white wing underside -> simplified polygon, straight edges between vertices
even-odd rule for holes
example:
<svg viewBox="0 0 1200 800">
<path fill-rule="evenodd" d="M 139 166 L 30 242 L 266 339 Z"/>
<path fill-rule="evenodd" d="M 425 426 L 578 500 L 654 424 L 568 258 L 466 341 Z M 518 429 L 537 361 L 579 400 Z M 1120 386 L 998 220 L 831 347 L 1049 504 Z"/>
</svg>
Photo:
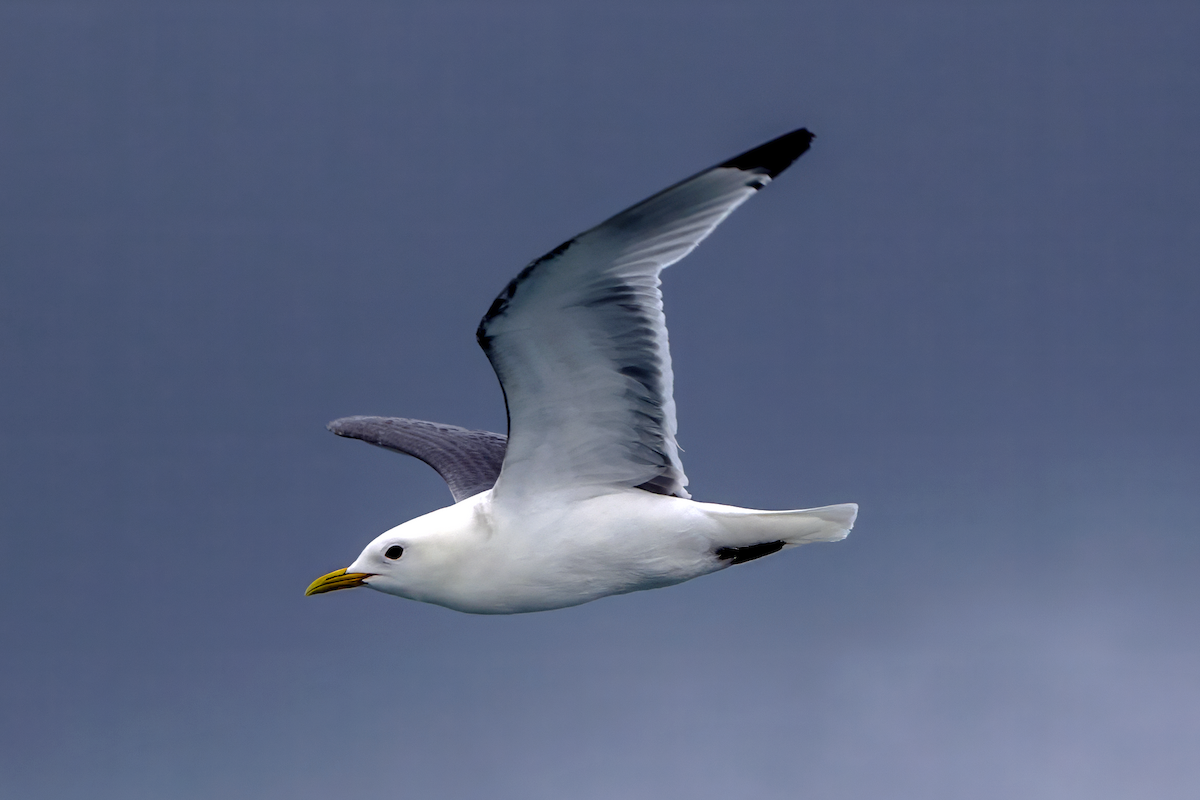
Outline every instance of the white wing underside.
<svg viewBox="0 0 1200 800">
<path fill-rule="evenodd" d="M 635 487 L 686 498 L 687 481 L 679 456 L 671 363 L 658 273 L 688 254 L 728 215 L 807 149 L 811 135 L 799 130 L 669 188 L 580 235 L 528 266 L 499 296 L 479 326 L 478 337 L 502 384 L 510 418 L 507 449 L 494 497 L 572 488 Z"/>
</svg>

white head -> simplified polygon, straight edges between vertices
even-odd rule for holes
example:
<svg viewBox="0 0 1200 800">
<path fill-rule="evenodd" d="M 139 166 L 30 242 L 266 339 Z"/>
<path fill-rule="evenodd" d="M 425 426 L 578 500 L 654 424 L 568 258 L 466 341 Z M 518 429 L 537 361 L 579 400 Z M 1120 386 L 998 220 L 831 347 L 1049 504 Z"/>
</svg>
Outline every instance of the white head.
<svg viewBox="0 0 1200 800">
<path fill-rule="evenodd" d="M 307 589 L 306 596 L 365 585 L 382 592 L 412 599 L 444 604 L 443 596 L 452 586 L 463 567 L 464 556 L 479 539 L 477 528 L 471 524 L 476 517 L 472 509 L 461 508 L 466 502 L 432 512 L 404 523 L 382 534 L 370 543 L 350 566 L 318 578 Z"/>
</svg>

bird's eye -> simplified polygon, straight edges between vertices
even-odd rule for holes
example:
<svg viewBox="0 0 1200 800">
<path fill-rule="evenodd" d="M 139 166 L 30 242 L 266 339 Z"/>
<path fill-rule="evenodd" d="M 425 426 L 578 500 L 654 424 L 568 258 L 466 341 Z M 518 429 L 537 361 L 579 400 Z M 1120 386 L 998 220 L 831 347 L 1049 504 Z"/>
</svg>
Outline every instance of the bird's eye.
<svg viewBox="0 0 1200 800">
<path fill-rule="evenodd" d="M 384 553 L 385 557 L 391 560 L 396 560 L 400 558 L 405 550 L 399 545 L 392 545 Z"/>
</svg>

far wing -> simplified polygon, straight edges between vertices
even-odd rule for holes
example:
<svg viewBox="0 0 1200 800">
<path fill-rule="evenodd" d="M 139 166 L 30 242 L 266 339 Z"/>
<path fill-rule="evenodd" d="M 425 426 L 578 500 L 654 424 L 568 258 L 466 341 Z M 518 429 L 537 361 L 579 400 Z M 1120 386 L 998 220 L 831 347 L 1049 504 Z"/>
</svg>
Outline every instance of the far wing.
<svg viewBox="0 0 1200 800">
<path fill-rule="evenodd" d="M 567 486 L 627 486 L 687 498 L 687 480 L 678 456 L 672 371 L 658 273 L 692 251 L 723 219 L 807 150 L 813 135 L 801 128 L 664 190 L 569 241 L 527 266 L 495 300 L 476 333 L 502 384 L 509 415 L 508 448 L 495 493 L 526 493 Z"/>
<path fill-rule="evenodd" d="M 329 422 L 328 429 L 338 435 L 357 439 L 417 458 L 434 468 L 447 483 L 456 502 L 491 488 L 499 475 L 506 448 L 506 436 L 495 433 L 471 430 L 456 426 L 411 419 L 367 416 L 352 416 Z"/>
</svg>

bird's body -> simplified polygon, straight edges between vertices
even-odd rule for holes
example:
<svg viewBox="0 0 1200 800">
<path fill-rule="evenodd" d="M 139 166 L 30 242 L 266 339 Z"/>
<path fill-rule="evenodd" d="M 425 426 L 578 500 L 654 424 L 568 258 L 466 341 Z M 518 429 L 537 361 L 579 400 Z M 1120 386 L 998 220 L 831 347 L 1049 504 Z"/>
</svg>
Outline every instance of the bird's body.
<svg viewBox="0 0 1200 800">
<path fill-rule="evenodd" d="M 365 583 L 385 592 L 470 613 L 501 614 L 540 611 L 581 604 L 605 596 L 673 585 L 758 556 L 746 548 L 779 543 L 779 547 L 843 537 L 853 520 L 852 505 L 793 512 L 760 512 L 656 494 L 633 488 L 598 494 L 574 492 L 540 494 L 509 503 L 488 490 L 405 523 L 383 534 L 346 572 L 376 575 Z M 395 579 L 380 574 L 388 559 L 379 557 L 392 542 L 403 542 L 404 553 L 395 570 L 407 559 L 418 567 Z"/>
<path fill-rule="evenodd" d="M 396 526 L 370 543 L 351 566 L 323 577 L 309 587 L 310 594 L 363 585 L 391 594 L 472 613 L 498 614 L 540 611 L 581 604 L 605 596 L 671 585 L 804 543 L 844 539 L 858 512 L 853 503 L 792 511 L 762 511 L 691 501 L 676 442 L 673 380 L 659 285 L 659 272 L 687 254 L 736 207 L 762 188 L 808 148 L 812 134 L 799 129 L 667 189 L 569 241 L 527 266 L 492 303 L 476 334 L 502 383 L 509 416 L 508 436 L 401 418 L 355 417 L 334 421 L 331 430 L 426 460 L 447 480 L 457 503 Z"/>
</svg>

